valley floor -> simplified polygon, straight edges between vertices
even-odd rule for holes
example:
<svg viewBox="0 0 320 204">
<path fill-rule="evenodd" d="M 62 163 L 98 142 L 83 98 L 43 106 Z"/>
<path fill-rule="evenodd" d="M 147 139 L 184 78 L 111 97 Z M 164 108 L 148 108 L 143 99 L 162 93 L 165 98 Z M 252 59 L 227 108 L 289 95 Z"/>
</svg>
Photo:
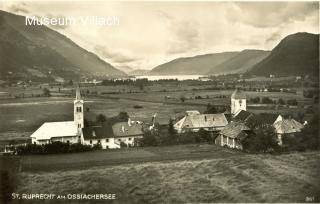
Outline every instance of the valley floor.
<svg viewBox="0 0 320 204">
<path fill-rule="evenodd" d="M 21 159 L 22 164 L 19 176 L 17 193 L 52 193 L 64 195 L 70 193 L 115 193 L 117 199 L 106 203 L 187 203 L 200 202 L 204 203 L 215 202 L 306 202 L 306 199 L 319 199 L 320 193 L 320 177 L 318 173 L 320 168 L 320 152 L 293 153 L 279 155 L 255 154 L 246 154 L 215 146 L 216 145 L 184 145 L 165 147 L 154 147 L 128 150 L 108 151 L 101 151 L 75 154 L 38 156 L 26 156 Z M 68 202 L 79 203 L 79 200 L 67 200 Z M 80 200 L 84 203 L 91 203 L 87 200 Z M 55 199 L 52 203 L 58 203 Z M 60 202 L 65 203 L 66 199 Z M 84 166 L 79 165 L 81 162 Z"/>
</svg>

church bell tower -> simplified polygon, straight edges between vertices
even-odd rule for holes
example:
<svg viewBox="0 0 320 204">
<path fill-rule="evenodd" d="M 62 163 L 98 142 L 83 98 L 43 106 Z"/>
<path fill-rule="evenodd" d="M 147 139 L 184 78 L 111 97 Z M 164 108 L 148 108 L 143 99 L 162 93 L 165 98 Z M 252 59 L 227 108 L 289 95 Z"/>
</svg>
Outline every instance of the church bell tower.
<svg viewBox="0 0 320 204">
<path fill-rule="evenodd" d="M 231 112 L 232 116 L 235 116 L 242 110 L 246 111 L 246 95 L 241 90 L 237 89 L 236 89 L 231 96 Z"/>
<path fill-rule="evenodd" d="M 84 102 L 81 98 L 80 90 L 78 86 L 76 90 L 76 97 L 74 101 L 74 122 L 78 129 L 81 130 L 83 128 L 84 128 L 84 112 L 83 108 Z"/>
</svg>

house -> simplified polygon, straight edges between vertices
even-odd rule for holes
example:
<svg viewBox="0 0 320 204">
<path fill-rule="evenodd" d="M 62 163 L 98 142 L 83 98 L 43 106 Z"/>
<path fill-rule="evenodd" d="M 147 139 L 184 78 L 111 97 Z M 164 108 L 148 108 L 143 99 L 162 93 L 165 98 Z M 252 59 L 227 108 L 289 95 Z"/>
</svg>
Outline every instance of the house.
<svg viewBox="0 0 320 204">
<path fill-rule="evenodd" d="M 84 128 L 83 131 L 82 144 L 91 145 L 91 146 L 99 144 L 101 145 L 102 149 L 112 149 L 121 148 L 121 143 L 128 146 L 135 146 L 135 140 L 143 137 L 143 128 L 141 122 L 133 121 L 132 122 L 129 118 L 128 122 L 120 122 L 113 124 L 107 121 L 102 123 L 97 126 L 89 126 Z"/>
<path fill-rule="evenodd" d="M 50 122 L 45 122 L 30 136 L 33 144 L 46 144 L 57 141 L 69 143 L 77 143 L 81 141 L 82 131 L 83 126 L 84 128 L 83 110 L 83 106 L 84 102 L 81 98 L 79 88 L 77 88 L 76 93 L 76 97 L 74 101 L 74 121 Z"/>
<path fill-rule="evenodd" d="M 228 123 L 227 119 L 223 113 L 217 114 L 200 114 L 199 112 L 191 111 L 193 112 L 188 111 L 185 116 L 176 123 L 174 125 L 175 130 L 179 133 L 190 131 L 196 132 L 200 130 L 201 128 L 208 131 L 218 131 L 225 127 Z"/>
<path fill-rule="evenodd" d="M 283 142 L 282 140 L 284 136 L 291 136 L 295 134 L 296 133 L 301 132 L 304 126 L 299 122 L 293 119 L 282 119 L 284 120 L 277 121 L 277 122 L 273 124 L 273 126 L 278 137 L 278 144 L 282 146 Z"/>
<path fill-rule="evenodd" d="M 246 96 L 243 91 L 237 89 L 232 93 L 231 98 L 231 113 L 233 116 L 237 115 L 238 112 L 242 110 L 246 111 Z"/>
<path fill-rule="evenodd" d="M 253 134 L 253 131 L 242 122 L 232 122 L 228 124 L 227 124 L 225 128 L 221 130 L 218 136 L 215 140 L 215 144 L 222 146 L 227 146 L 231 148 L 242 149 L 242 146 L 241 141 L 246 138 L 249 134 Z"/>
<path fill-rule="evenodd" d="M 114 135 L 114 139 L 119 143 L 123 143 L 127 145 L 128 146 L 134 146 L 135 144 L 135 140 L 138 139 L 143 138 L 143 128 L 141 123 L 140 122 L 130 121 L 130 117 L 128 121 L 129 122 L 120 122 L 113 125 L 112 127 Z"/>
</svg>

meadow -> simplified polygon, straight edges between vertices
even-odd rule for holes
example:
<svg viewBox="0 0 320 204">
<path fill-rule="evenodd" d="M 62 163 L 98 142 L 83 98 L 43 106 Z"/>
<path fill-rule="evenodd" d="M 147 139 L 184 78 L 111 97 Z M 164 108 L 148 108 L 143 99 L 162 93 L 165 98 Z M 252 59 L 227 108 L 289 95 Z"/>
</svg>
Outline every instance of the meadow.
<svg viewBox="0 0 320 204">
<path fill-rule="evenodd" d="M 107 157 L 99 161 L 105 165 L 87 162 L 87 167 L 73 166 L 76 162 L 75 156 L 65 155 L 44 156 L 41 160 L 43 169 L 26 169 L 19 172 L 17 193 L 53 193 L 62 195 L 78 193 L 115 193 L 117 199 L 108 203 L 181 203 L 234 202 L 305 202 L 307 197 L 313 197 L 316 202 L 320 195 L 320 178 L 318 174 L 320 166 L 320 156 L 319 152 L 294 153 L 278 155 L 254 155 L 241 153 L 212 145 L 188 145 L 184 146 L 161 147 L 131 150 L 127 154 L 127 150 L 120 150 L 116 153 L 112 152 L 100 153 L 100 158 Z M 35 157 L 31 159 L 23 159 L 24 165 L 28 164 L 40 168 L 36 160 L 40 159 Z M 88 203 L 93 202 L 86 200 L 66 200 L 70 203 Z M 45 164 L 53 163 L 59 168 L 44 168 Z M 46 203 L 64 203 L 67 201 L 47 200 Z M 81 156 L 83 162 L 89 158 Z M 120 161 L 115 164 L 115 160 Z"/>
</svg>

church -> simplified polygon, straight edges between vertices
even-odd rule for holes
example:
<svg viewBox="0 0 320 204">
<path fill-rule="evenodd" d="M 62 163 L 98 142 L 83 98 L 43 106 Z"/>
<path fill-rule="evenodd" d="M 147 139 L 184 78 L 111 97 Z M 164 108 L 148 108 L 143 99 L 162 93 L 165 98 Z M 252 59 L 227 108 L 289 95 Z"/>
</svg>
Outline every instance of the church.
<svg viewBox="0 0 320 204">
<path fill-rule="evenodd" d="M 136 121 L 131 121 L 129 117 L 128 122 L 120 122 L 113 124 L 109 124 L 108 122 L 102 123 L 98 126 L 89 126 L 85 127 L 84 122 L 84 101 L 81 97 L 79 88 L 77 88 L 76 93 L 76 97 L 74 101 L 74 121 L 50 122 L 46 122 L 39 127 L 31 136 L 32 144 L 36 144 L 41 145 L 59 141 L 59 142 L 70 143 L 79 143 L 92 146 L 100 144 L 103 149 L 108 149 L 121 148 L 121 146 L 134 146 L 137 138 L 143 138 L 142 124 Z"/>
<path fill-rule="evenodd" d="M 57 141 L 69 143 L 76 143 L 81 142 L 82 130 L 84 126 L 84 121 L 83 106 L 84 102 L 81 98 L 80 91 L 78 88 L 76 91 L 76 97 L 74 101 L 74 121 L 50 122 L 46 122 L 39 127 L 31 136 L 32 144 L 46 144 Z"/>
</svg>

